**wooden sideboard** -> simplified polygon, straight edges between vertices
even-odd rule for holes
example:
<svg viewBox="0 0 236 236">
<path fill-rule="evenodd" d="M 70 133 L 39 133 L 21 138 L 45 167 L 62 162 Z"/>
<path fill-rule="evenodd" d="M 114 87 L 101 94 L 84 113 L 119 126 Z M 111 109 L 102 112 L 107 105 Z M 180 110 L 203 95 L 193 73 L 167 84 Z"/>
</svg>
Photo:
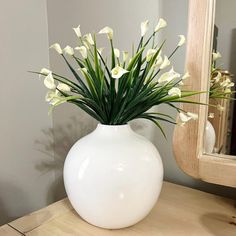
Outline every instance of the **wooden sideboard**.
<svg viewBox="0 0 236 236">
<path fill-rule="evenodd" d="M 182 186 L 166 182 L 164 182 L 162 191 L 159 199 L 156 205 L 149 215 L 143 220 L 137 224 L 128 228 L 117 230 L 107 230 L 96 227 L 89 224 L 80 218 L 69 203 L 68 199 L 64 199 L 37 211 L 16 220 L 0 227 L 0 236 L 17 236 L 21 235 L 34 236 L 236 236 L 236 201 Z"/>
</svg>

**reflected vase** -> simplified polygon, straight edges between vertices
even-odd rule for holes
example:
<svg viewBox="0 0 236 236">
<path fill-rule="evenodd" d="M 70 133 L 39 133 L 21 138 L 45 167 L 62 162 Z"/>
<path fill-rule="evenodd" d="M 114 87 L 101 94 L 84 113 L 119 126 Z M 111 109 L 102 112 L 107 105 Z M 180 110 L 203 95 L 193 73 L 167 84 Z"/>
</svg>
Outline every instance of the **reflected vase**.
<svg viewBox="0 0 236 236">
<path fill-rule="evenodd" d="M 215 130 L 213 126 L 210 121 L 207 120 L 205 129 L 204 138 L 204 152 L 207 153 L 213 153 L 215 145 L 216 139 L 216 135 Z"/>
<path fill-rule="evenodd" d="M 159 153 L 153 144 L 144 137 L 139 135 L 132 130 L 129 125 L 106 125 L 98 124 L 97 128 L 91 133 L 76 142 L 67 155 L 64 167 L 64 182 L 67 195 L 73 207 L 82 218 L 89 223 L 99 227 L 110 229 L 117 229 L 127 227 L 137 223 L 145 217 L 151 210 L 154 206 L 159 196 L 161 190 L 163 179 L 163 166 Z"/>
</svg>

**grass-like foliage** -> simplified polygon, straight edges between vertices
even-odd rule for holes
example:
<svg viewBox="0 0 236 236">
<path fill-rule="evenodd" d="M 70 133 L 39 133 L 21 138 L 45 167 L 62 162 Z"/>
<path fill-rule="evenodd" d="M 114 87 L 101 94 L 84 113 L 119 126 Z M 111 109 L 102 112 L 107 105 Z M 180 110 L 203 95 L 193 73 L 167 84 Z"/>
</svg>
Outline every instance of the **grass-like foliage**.
<svg viewBox="0 0 236 236">
<path fill-rule="evenodd" d="M 82 36 L 80 30 L 80 26 L 73 28 L 79 39 L 79 45 L 74 48 L 67 46 L 62 50 L 58 43 L 51 46 L 59 53 L 74 78 L 68 78 L 44 68 L 40 72 L 40 77 L 45 76 L 44 83 L 49 90 L 46 96 L 46 100 L 54 107 L 66 102 L 76 105 L 102 124 L 111 125 L 121 125 L 135 119 L 141 118 L 149 120 L 157 125 L 161 130 L 164 133 L 159 122 L 163 121 L 175 124 L 175 120 L 167 114 L 148 111 L 154 106 L 165 104 L 181 113 L 180 118 L 182 124 L 192 118 L 195 119 L 196 115 L 182 110 L 177 107 L 177 103 L 195 103 L 186 98 L 201 93 L 198 91 L 188 91 L 182 90 L 180 86 L 183 85 L 183 81 L 189 77 L 188 73 L 182 76 L 171 67 L 170 59 L 178 49 L 184 44 L 185 40 L 184 35 L 179 35 L 180 39 L 176 47 L 169 56 L 161 55 L 165 45 L 165 41 L 160 43 L 156 42 L 156 36 L 160 30 L 166 26 L 166 22 L 162 19 L 160 19 L 154 31 L 149 36 L 146 36 L 148 29 L 148 21 L 141 22 L 141 39 L 136 49 L 133 45 L 130 57 L 127 52 L 123 52 L 123 59 L 120 52 L 113 44 L 113 30 L 108 27 L 102 29 L 98 34 L 106 34 L 110 43 L 109 57 L 105 58 L 102 54 L 102 50 L 98 47 L 96 39 L 97 35 L 86 34 Z M 72 63 L 72 59 L 78 64 L 78 68 L 73 68 Z"/>
</svg>

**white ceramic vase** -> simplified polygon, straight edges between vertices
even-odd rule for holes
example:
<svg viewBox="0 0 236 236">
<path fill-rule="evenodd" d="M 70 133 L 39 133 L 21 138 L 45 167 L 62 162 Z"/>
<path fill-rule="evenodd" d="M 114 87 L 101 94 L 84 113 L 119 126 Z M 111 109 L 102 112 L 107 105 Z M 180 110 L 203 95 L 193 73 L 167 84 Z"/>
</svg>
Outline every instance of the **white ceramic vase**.
<svg viewBox="0 0 236 236">
<path fill-rule="evenodd" d="M 216 137 L 215 130 L 210 121 L 207 120 L 205 129 L 204 146 L 204 152 L 207 153 L 213 153 L 215 145 L 216 139 Z"/>
<path fill-rule="evenodd" d="M 81 217 L 88 222 L 96 226 L 109 229 L 117 229 L 130 226 L 142 220 L 151 210 L 155 204 L 159 196 L 161 190 L 163 179 L 163 168 L 160 156 L 154 145 L 144 137 L 137 134 L 131 129 L 129 125 L 111 126 L 98 124 L 97 128 L 93 132 L 76 142 L 69 152 L 66 159 L 64 167 L 64 181 L 66 192 L 71 203 L 74 208 Z"/>
</svg>

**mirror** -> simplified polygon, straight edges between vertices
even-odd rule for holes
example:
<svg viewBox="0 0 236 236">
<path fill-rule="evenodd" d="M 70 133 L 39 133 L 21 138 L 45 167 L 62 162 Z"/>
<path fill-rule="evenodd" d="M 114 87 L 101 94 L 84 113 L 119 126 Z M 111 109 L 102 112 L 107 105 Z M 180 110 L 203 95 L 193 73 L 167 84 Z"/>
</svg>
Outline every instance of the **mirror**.
<svg viewBox="0 0 236 236">
<path fill-rule="evenodd" d="M 181 109 L 189 111 L 198 114 L 199 119 L 194 122 L 190 122 L 184 127 L 175 127 L 173 139 L 173 147 L 176 161 L 180 168 L 187 174 L 195 178 L 208 182 L 227 186 L 236 187 L 236 156 L 226 154 L 232 153 L 227 149 L 233 142 L 231 137 L 229 143 L 227 140 L 228 125 L 232 124 L 230 129 L 233 130 L 236 122 L 234 120 L 232 107 L 235 105 L 231 104 L 221 104 L 221 106 L 228 106 L 221 119 L 216 120 L 218 111 L 211 111 L 206 105 L 198 106 L 192 106 L 188 104 L 181 105 Z M 186 69 L 189 73 L 191 78 L 185 86 L 190 90 L 209 91 L 212 62 L 212 53 L 214 48 L 217 51 L 221 51 L 222 57 L 216 64 L 224 62 L 221 68 L 226 76 L 230 76 L 235 73 L 234 65 L 235 49 L 235 35 L 234 14 L 235 2 L 231 1 L 226 3 L 219 0 L 189 0 L 189 12 L 186 61 Z M 223 141 L 216 137 L 215 141 L 210 140 L 213 144 L 213 151 L 206 151 L 206 146 L 207 136 L 212 137 L 211 133 L 205 131 L 207 120 L 214 119 L 208 117 L 210 113 L 214 113 L 217 129 L 221 135 Z M 203 93 L 192 99 L 192 101 L 205 104 L 209 102 L 209 93 Z M 215 142 L 220 143 L 218 150 L 215 147 Z M 216 24 L 218 31 L 214 30 Z M 217 2 L 216 11 L 215 15 L 215 5 Z M 229 71 L 231 73 L 225 73 L 225 70 Z M 228 121 L 227 126 L 224 120 Z M 234 86 L 230 88 L 234 91 Z M 233 20 L 230 22 L 230 17 Z M 217 41 L 212 39 L 217 38 Z M 226 12 L 225 7 L 228 8 Z"/>
<path fill-rule="evenodd" d="M 212 64 L 210 76 L 210 89 L 209 102 L 212 106 L 208 107 L 208 117 L 206 125 L 204 146 L 204 150 L 206 153 L 230 155 L 236 155 L 236 103 L 234 102 L 235 96 L 235 87 L 236 61 L 236 25 L 235 16 L 236 2 L 233 0 L 229 0 L 226 5 L 223 1 L 216 0 L 214 26 L 212 56 Z"/>
</svg>

